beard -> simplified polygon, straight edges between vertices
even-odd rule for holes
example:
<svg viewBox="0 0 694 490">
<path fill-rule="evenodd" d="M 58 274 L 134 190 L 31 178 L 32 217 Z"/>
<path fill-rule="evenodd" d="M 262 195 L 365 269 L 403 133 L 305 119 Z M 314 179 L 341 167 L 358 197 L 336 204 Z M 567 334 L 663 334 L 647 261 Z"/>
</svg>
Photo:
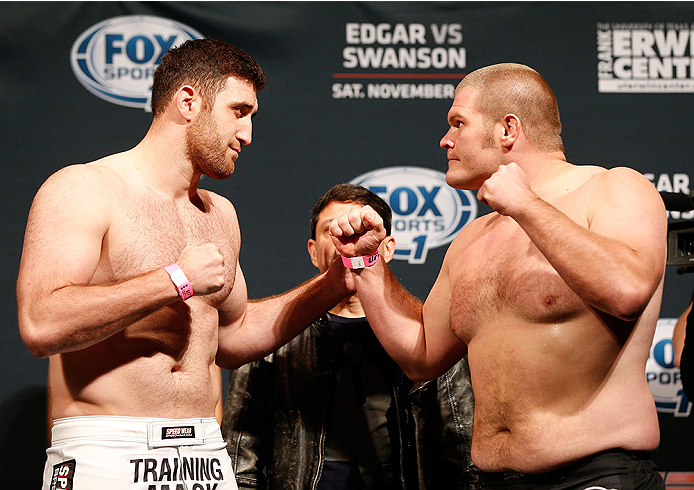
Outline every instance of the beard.
<svg viewBox="0 0 694 490">
<path fill-rule="evenodd" d="M 225 179 L 233 173 L 235 166 L 234 160 L 227 156 L 228 146 L 223 143 L 211 116 L 211 111 L 207 109 L 202 109 L 198 116 L 186 132 L 186 152 L 195 169 L 214 179 Z"/>
<path fill-rule="evenodd" d="M 485 133 L 483 137 L 481 149 L 485 149 L 493 148 L 497 147 L 496 142 L 494 136 L 495 123 L 491 123 L 487 122 L 486 125 L 486 129 Z"/>
</svg>

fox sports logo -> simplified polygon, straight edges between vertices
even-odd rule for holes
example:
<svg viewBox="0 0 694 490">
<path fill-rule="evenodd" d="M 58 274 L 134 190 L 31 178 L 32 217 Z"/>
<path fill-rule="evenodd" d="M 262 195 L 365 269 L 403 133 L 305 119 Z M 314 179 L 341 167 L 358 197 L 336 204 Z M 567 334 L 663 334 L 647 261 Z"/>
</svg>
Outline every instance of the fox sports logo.
<svg viewBox="0 0 694 490">
<path fill-rule="evenodd" d="M 187 40 L 202 38 L 201 34 L 187 25 L 161 17 L 133 15 L 111 18 L 94 25 L 82 33 L 73 44 L 71 51 L 71 66 L 77 78 L 88 91 L 105 100 L 122 106 L 142 108 L 150 112 L 151 89 L 153 74 L 162 57 L 169 49 L 177 46 Z"/>
<path fill-rule="evenodd" d="M 364 186 L 380 196 L 389 204 L 393 212 L 392 233 L 397 244 L 394 258 L 407 261 L 412 264 L 421 264 L 425 262 L 429 250 L 449 244 L 463 227 L 477 216 L 477 202 L 473 193 L 452 188 L 446 183 L 445 174 L 431 169 L 411 166 L 400 166 L 379 169 L 361 175 L 353 179 L 351 183 Z"/>
<path fill-rule="evenodd" d="M 676 417 L 688 417 L 691 411 L 691 403 L 683 392 L 679 369 L 674 366 L 674 352 L 672 344 L 672 337 L 677 319 L 671 318 L 662 318 L 658 320 L 646 367 L 646 377 L 656 404 L 657 411 L 663 413 L 669 413 Z"/>
</svg>

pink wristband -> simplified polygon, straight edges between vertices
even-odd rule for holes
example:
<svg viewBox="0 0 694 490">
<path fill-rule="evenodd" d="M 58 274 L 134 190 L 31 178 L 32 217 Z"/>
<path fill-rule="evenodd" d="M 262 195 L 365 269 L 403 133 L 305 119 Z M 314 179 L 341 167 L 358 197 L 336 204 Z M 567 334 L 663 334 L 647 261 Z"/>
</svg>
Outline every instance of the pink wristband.
<svg viewBox="0 0 694 490">
<path fill-rule="evenodd" d="M 175 263 L 163 268 L 169 275 L 172 281 L 177 288 L 181 299 L 184 301 L 193 296 L 194 293 L 191 284 L 180 267 Z"/>
<path fill-rule="evenodd" d="M 359 269 L 372 266 L 380 259 L 380 255 L 377 249 L 372 255 L 366 256 L 348 257 L 342 256 L 342 261 L 344 266 L 351 269 Z"/>
</svg>

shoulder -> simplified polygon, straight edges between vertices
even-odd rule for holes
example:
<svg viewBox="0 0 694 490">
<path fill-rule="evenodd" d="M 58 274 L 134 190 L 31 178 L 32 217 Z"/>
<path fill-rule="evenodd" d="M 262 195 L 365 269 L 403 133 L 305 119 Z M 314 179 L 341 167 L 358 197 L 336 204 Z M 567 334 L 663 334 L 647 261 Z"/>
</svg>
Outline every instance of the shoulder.
<svg viewBox="0 0 694 490">
<path fill-rule="evenodd" d="M 589 227 L 593 229 L 600 225 L 605 232 L 609 233 L 622 226 L 629 226 L 656 237 L 660 240 L 666 231 L 667 225 L 667 215 L 662 198 L 651 181 L 634 169 L 623 167 L 617 167 L 594 174 L 582 187 L 581 199 L 586 203 L 585 209 Z"/>
<path fill-rule="evenodd" d="M 198 191 L 201 199 L 214 211 L 220 213 L 225 218 L 237 222 L 238 220 L 236 210 L 233 204 L 225 197 L 211 191 L 204 189 L 199 189 Z"/>
<path fill-rule="evenodd" d="M 492 210 L 491 212 L 479 216 L 466 225 L 464 227 L 455 237 L 451 244 L 452 247 L 458 247 L 463 246 L 470 241 L 473 241 L 486 233 L 488 227 L 498 220 L 500 216 L 498 213 Z"/>
<path fill-rule="evenodd" d="M 607 169 L 596 167 L 600 170 L 593 173 L 587 181 L 585 185 L 590 192 L 597 198 L 601 200 L 633 200 L 636 195 L 643 201 L 653 201 L 660 204 L 662 200 L 655 187 L 648 179 L 636 170 L 626 167 L 616 167 L 611 169 Z"/>
<path fill-rule="evenodd" d="M 117 174 L 110 166 L 107 159 L 103 159 L 94 162 L 82 164 L 74 164 L 63 168 L 57 171 L 46 180 L 38 191 L 43 193 L 58 192 L 73 192 L 77 191 L 93 194 L 98 194 L 109 188 L 117 186 L 117 181 L 120 179 Z"/>
<path fill-rule="evenodd" d="M 106 229 L 110 221 L 116 199 L 123 196 L 123 187 L 120 178 L 111 168 L 95 163 L 70 165 L 59 170 L 49 177 L 41 186 L 34 197 L 29 214 L 29 224 L 41 223 L 40 227 L 52 223 L 65 227 L 74 227 L 74 223 L 81 221 L 91 223 L 102 229 Z"/>
<path fill-rule="evenodd" d="M 490 226 L 501 217 L 498 213 L 493 211 L 476 218 L 461 229 L 450 244 L 445 254 L 441 271 L 447 273 L 448 270 L 458 258 L 466 254 L 467 249 L 470 245 L 483 238 L 488 232 Z"/>
<path fill-rule="evenodd" d="M 111 172 L 102 167 L 91 164 L 75 164 L 61 169 L 50 176 L 39 189 L 34 199 L 34 204 L 39 203 L 72 204 L 87 200 L 94 204 L 105 199 L 108 194 L 108 190 L 114 186 L 112 181 L 114 177 Z"/>
<path fill-rule="evenodd" d="M 91 164 L 75 164 L 63 168 L 57 171 L 48 178 L 44 183 L 42 188 L 49 188 L 75 185 L 79 185 L 86 180 L 91 180 L 97 176 L 97 173 Z"/>
<path fill-rule="evenodd" d="M 584 172 L 588 178 L 587 184 L 591 185 L 602 186 L 606 185 L 611 186 L 627 186 L 632 185 L 639 186 L 648 185 L 654 188 L 651 182 L 640 173 L 632 168 L 624 167 L 615 167 L 611 169 L 595 166 L 577 166 L 578 171 Z"/>
<path fill-rule="evenodd" d="M 235 213 L 234 207 L 230 200 L 225 197 L 221 195 L 206 189 L 199 189 L 200 195 L 208 200 L 214 205 L 222 209 L 229 211 L 234 210 Z"/>
</svg>

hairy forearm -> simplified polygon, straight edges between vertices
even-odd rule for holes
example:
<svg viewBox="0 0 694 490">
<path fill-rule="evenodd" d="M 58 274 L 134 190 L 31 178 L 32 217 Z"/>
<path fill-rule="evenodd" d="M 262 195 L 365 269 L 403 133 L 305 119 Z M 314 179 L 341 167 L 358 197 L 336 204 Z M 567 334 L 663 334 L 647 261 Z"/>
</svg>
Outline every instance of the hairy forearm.
<svg viewBox="0 0 694 490">
<path fill-rule="evenodd" d="M 427 335 L 424 322 L 422 301 L 411 295 L 397 280 L 387 265 L 380 263 L 371 268 L 358 271 L 354 274 L 360 300 L 365 309 L 367 318 L 374 332 L 388 353 L 401 367 L 411 379 L 431 379 L 440 373 L 439 361 L 428 343 L 433 338 Z"/>
<path fill-rule="evenodd" d="M 248 302 L 244 318 L 236 327 L 220 329 L 220 348 L 217 355 L 217 364 L 224 368 L 232 369 L 271 353 L 294 338 L 318 318 L 342 300 L 350 292 L 337 286 L 327 273 L 323 273 L 282 294 Z"/>
<path fill-rule="evenodd" d="M 39 357 L 45 357 L 56 354 L 84 349 L 109 337 L 164 306 L 178 300 L 178 295 L 166 272 L 162 269 L 119 283 L 103 285 L 68 285 L 56 289 L 43 295 L 33 290 L 27 285 L 19 285 L 18 290 L 18 304 L 20 331 L 25 342 L 33 354 Z"/>
</svg>

